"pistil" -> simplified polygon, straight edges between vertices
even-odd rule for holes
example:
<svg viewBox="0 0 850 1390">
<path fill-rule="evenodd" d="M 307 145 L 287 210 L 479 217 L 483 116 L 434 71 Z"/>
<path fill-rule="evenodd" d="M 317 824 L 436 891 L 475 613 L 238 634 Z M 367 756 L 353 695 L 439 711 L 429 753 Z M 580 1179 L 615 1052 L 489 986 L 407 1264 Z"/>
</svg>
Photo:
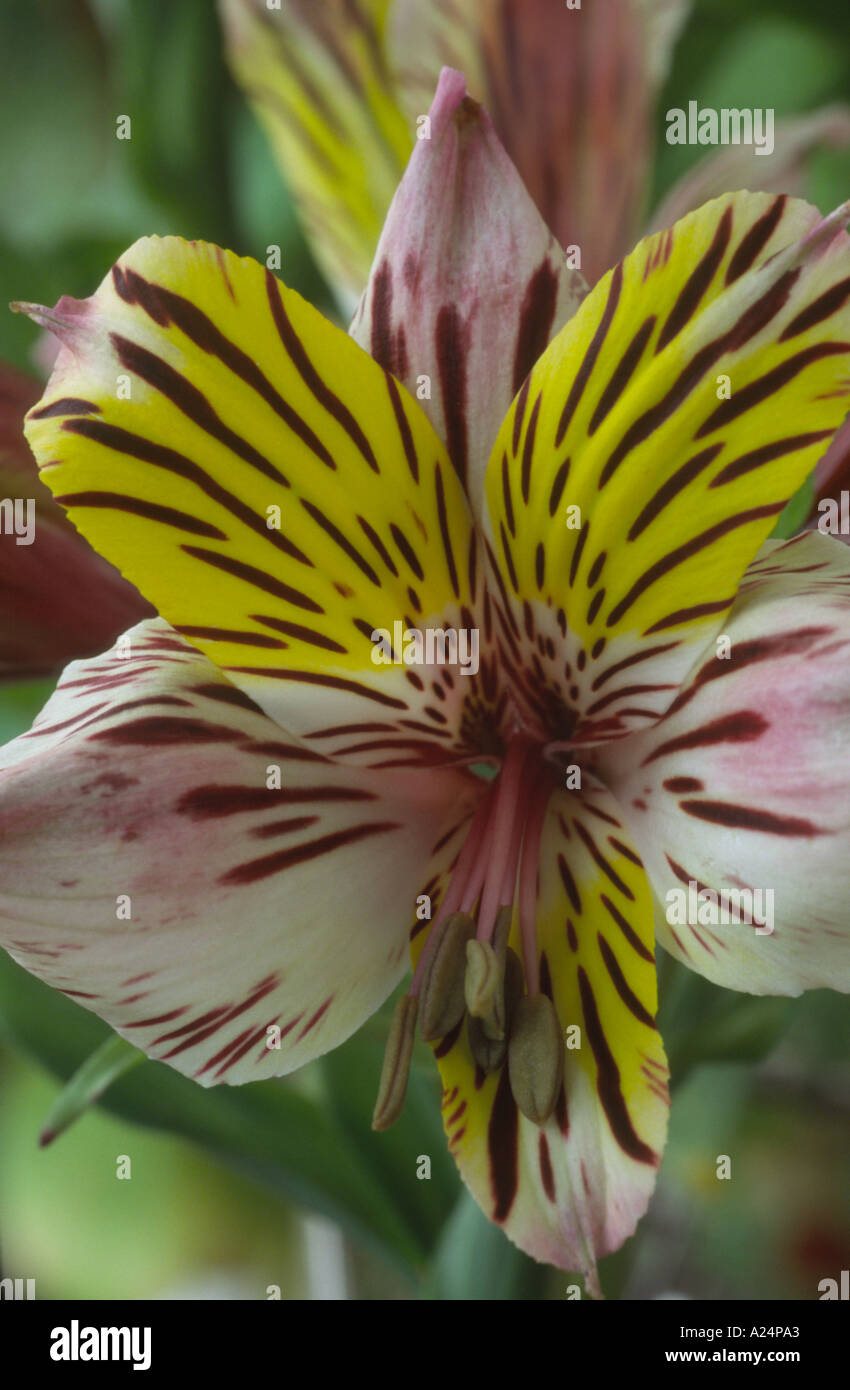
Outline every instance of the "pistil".
<svg viewBox="0 0 850 1390">
<path fill-rule="evenodd" d="M 397 1117 L 403 1100 L 417 1015 L 424 1040 L 433 1042 L 457 1030 L 466 1016 L 467 1036 L 474 1060 L 486 1075 L 507 1065 L 511 1088 L 519 1110 L 535 1123 L 543 1124 L 555 1108 L 562 1083 L 564 1055 L 563 1034 L 553 1001 L 541 993 L 536 921 L 540 845 L 555 774 L 540 746 L 522 733 L 510 741 L 498 779 L 483 793 L 416 967 L 408 994 L 399 1003 L 390 1033 L 373 1126 L 383 1129 Z M 522 960 L 508 945 L 516 904 Z"/>
</svg>

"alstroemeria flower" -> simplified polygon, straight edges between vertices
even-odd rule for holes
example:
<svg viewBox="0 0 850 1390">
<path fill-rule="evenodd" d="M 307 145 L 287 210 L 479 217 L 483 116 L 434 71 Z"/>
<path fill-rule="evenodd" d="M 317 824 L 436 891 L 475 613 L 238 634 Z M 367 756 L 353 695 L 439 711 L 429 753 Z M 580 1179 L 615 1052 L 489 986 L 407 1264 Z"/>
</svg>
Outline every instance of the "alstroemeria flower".
<svg viewBox="0 0 850 1390">
<path fill-rule="evenodd" d="M 665 227 L 726 190 L 756 186 L 767 191 L 803 193 L 806 169 L 815 150 L 850 144 L 850 107 L 836 105 L 777 123 L 772 154 L 739 145 L 705 156 L 673 187 L 647 224 L 655 103 L 669 67 L 671 53 L 690 9 L 688 0 L 589 0 L 573 9 L 562 0 L 328 0 L 285 0 L 271 9 L 261 0 L 219 0 L 232 70 L 256 112 L 299 207 L 312 250 L 344 303 L 360 296 L 389 204 L 443 65 L 465 72 L 470 94 L 490 111 L 498 134 L 546 224 L 563 246 L 579 246 L 583 273 L 591 284 L 633 246 L 642 229 Z"/>
<path fill-rule="evenodd" d="M 2 942 L 23 965 L 99 1014 L 146 1052 L 208 1085 L 282 1075 L 345 1040 L 401 980 L 410 935 L 414 978 L 395 1015 L 375 1119 L 382 1126 L 398 1112 L 417 1018 L 440 1063 L 449 1147 L 483 1211 L 532 1255 L 596 1281 L 596 1261 L 632 1233 L 654 1187 L 668 1118 L 667 1065 L 656 1023 L 655 905 L 690 875 L 702 886 L 776 888 L 775 931 L 658 927 L 674 954 L 711 978 L 755 993 L 850 984 L 842 879 L 848 846 L 848 551 L 824 536 L 767 542 L 775 520 L 841 424 L 850 388 L 850 252 L 845 207 L 828 219 L 793 199 L 740 192 L 718 200 L 639 244 L 560 326 L 573 287 L 561 256 L 459 75 L 446 72 L 387 227 L 357 326 L 392 372 L 256 263 L 204 244 L 148 238 L 129 249 L 90 299 L 31 312 L 63 339 L 55 372 L 27 427 L 44 479 L 82 532 L 148 596 L 161 615 L 98 660 L 73 664 L 33 729 L 4 750 L 0 779 Z M 480 636 L 480 664 L 375 664 L 373 633 L 464 629 Z M 431 376 L 431 401 L 412 395 Z"/>
<path fill-rule="evenodd" d="M 39 476 L 22 430 L 25 412 L 38 401 L 44 385 L 9 366 L 0 363 L 0 504 L 9 506 L 11 522 L 4 521 L 0 534 L 0 680 L 55 674 L 74 656 L 97 654 L 131 624 L 152 612 L 149 604 L 75 531 Z"/>
</svg>

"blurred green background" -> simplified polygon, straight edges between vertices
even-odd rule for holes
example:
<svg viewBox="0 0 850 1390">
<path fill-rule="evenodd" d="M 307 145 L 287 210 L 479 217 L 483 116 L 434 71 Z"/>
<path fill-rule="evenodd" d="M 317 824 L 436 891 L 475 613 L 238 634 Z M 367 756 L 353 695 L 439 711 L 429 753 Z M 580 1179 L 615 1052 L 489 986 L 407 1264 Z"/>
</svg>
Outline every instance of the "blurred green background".
<svg viewBox="0 0 850 1390">
<path fill-rule="evenodd" d="M 50 1148 L 38 1149 L 37 1138 L 60 1085 L 109 1033 L 97 1019 L 38 984 L 0 953 L 0 1276 L 36 1278 L 38 1298 L 267 1298 L 330 1298 L 563 1299 L 568 1279 L 520 1257 L 462 1194 L 439 1124 L 439 1084 L 424 1046 L 402 1123 L 385 1136 L 368 1128 L 382 1051 L 386 1011 L 341 1050 L 284 1082 L 208 1093 L 154 1063 L 142 1063 Z M 282 277 L 325 310 L 332 306 L 263 137 L 227 74 L 213 0 L 0 0 L 0 304 L 16 297 L 51 304 L 62 292 L 84 298 L 128 244 L 150 232 L 204 238 L 261 259 L 271 241 L 283 247 Z M 698 1298 L 814 1298 L 819 1280 L 850 1266 L 850 1043 L 846 1000 L 822 991 L 797 1001 L 752 1000 L 726 995 L 664 960 L 661 1021 L 675 1082 L 672 1134 L 653 1205 L 634 1242 L 603 1264 L 603 1286 L 613 1297 L 644 1298 L 672 1292 Z M 659 137 L 670 106 L 771 106 L 780 118 L 850 97 L 850 18 L 845 0 L 697 0 L 658 108 Z M 829 150 L 813 159 L 807 195 L 825 210 L 850 196 L 850 153 Z M 27 728 L 50 686 L 32 683 L 0 689 L 0 742 Z M 20 317 L 0 312 L 0 358 L 38 373 L 36 330 Z M 703 153 L 660 141 L 649 206 Z M 133 116 L 132 141 L 114 139 L 116 115 Z M 721 1153 L 732 1158 L 732 1179 L 718 1182 L 714 1168 Z M 131 1157 L 131 1179 L 115 1177 L 120 1154 Z M 416 1179 L 417 1161 L 431 1157 L 431 1180 Z"/>
</svg>

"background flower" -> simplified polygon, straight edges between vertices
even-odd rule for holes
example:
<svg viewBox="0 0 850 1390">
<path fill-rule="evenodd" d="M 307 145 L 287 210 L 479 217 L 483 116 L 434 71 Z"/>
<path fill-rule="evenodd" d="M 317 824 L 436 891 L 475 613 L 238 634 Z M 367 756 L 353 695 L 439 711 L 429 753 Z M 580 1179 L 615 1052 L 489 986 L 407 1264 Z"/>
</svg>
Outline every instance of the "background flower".
<svg viewBox="0 0 850 1390">
<path fill-rule="evenodd" d="M 548 226 L 563 247 L 580 247 L 582 269 L 590 285 L 634 245 L 652 202 L 652 162 L 661 92 L 670 69 L 674 46 L 691 10 L 690 0 L 597 0 L 574 10 L 556 0 L 436 0 L 424 5 L 420 0 L 286 0 L 271 10 L 263 0 L 219 0 L 232 68 L 268 134 L 278 163 L 292 188 L 314 250 L 344 304 L 361 293 L 388 205 L 444 65 L 464 72 L 471 95 L 487 107 L 499 137 Z M 668 192 L 649 222 L 651 229 L 666 226 L 720 193 L 739 188 L 798 193 L 818 149 L 850 144 L 850 106 L 836 105 L 779 122 L 774 153 L 766 156 L 742 147 L 706 154 Z"/>
</svg>

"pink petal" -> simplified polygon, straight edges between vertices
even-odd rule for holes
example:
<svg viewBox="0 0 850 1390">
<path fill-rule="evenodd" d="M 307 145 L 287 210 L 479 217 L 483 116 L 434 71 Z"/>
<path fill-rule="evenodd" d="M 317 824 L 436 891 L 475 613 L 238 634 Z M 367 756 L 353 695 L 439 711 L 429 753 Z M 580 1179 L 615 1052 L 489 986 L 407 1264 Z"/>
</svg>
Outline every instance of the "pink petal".
<svg viewBox="0 0 850 1390">
<path fill-rule="evenodd" d="M 828 987 L 850 993 L 850 930 L 847 917 L 846 878 L 850 833 L 850 552 L 829 537 L 814 534 L 766 544 L 749 568 L 722 632 L 703 654 L 665 718 L 653 728 L 607 749 L 601 768 L 626 813 L 660 904 L 656 928 L 664 948 L 717 984 L 757 994 L 799 994 L 803 989 Z M 687 901 L 689 883 L 695 893 L 748 890 L 752 899 L 732 900 L 726 923 Z"/>
<path fill-rule="evenodd" d="M 430 138 L 419 139 L 387 218 L 369 281 L 350 331 L 360 344 L 416 394 L 449 451 L 454 466 L 475 505 L 480 501 L 483 473 L 502 418 L 533 363 L 578 306 L 583 288 L 581 276 L 569 270 L 563 253 L 541 219 L 494 130 L 487 113 L 466 95 L 466 84 L 460 73 L 445 69 L 429 112 Z"/>
<path fill-rule="evenodd" d="M 74 662 L 32 730 L 4 748 L 0 763 L 0 942 L 24 967 L 99 1015 L 145 1052 L 206 1085 L 247 1081 L 285 1073 L 340 1043 L 377 1008 L 406 970 L 408 928 L 415 917 L 417 885 L 444 867 L 446 832 L 465 814 L 481 784 L 451 773 L 420 776 L 343 770 L 281 730 L 194 648 L 158 618 L 134 628 L 111 652 L 93 662 Z M 267 1046 L 268 1029 L 280 1029 L 280 1047 Z"/>
</svg>

